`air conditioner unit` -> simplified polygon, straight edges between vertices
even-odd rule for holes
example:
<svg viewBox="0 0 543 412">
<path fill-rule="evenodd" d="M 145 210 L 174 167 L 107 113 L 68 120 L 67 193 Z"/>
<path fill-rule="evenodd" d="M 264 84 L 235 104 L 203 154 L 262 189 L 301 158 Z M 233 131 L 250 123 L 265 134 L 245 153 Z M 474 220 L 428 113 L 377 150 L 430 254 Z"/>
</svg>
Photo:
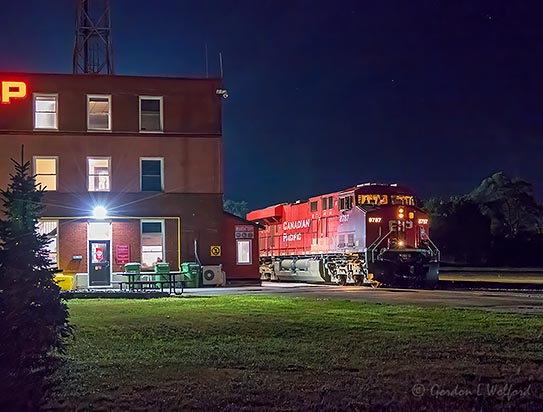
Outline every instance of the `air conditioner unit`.
<svg viewBox="0 0 543 412">
<path fill-rule="evenodd" d="M 222 265 L 214 265 L 212 266 L 203 266 L 202 277 L 202 282 L 204 286 L 217 285 L 225 285 L 225 275 L 222 269 Z"/>
</svg>

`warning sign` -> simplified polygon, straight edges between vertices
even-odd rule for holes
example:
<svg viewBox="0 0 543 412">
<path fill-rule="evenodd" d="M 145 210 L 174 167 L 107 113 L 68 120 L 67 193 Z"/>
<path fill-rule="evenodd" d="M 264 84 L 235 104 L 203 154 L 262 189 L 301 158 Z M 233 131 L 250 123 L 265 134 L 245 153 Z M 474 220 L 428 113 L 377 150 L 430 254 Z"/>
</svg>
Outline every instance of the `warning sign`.
<svg viewBox="0 0 543 412">
<path fill-rule="evenodd" d="M 218 257 L 221 256 L 221 246 L 211 246 L 210 249 L 210 256 L 214 257 Z"/>
</svg>

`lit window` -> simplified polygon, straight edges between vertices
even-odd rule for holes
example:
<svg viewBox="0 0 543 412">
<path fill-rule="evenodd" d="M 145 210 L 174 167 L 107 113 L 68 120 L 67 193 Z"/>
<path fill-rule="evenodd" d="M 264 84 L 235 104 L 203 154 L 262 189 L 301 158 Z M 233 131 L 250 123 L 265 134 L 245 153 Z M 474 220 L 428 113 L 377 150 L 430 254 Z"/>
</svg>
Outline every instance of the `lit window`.
<svg viewBox="0 0 543 412">
<path fill-rule="evenodd" d="M 237 260 L 237 265 L 246 264 L 252 264 L 252 240 L 239 240 L 239 238 L 236 242 Z"/>
<path fill-rule="evenodd" d="M 163 244 L 164 244 L 163 231 L 163 221 L 142 221 L 141 226 L 141 264 L 142 268 L 147 269 L 153 268 L 153 264 L 158 261 L 163 261 L 164 257 Z"/>
<path fill-rule="evenodd" d="M 88 191 L 110 191 L 110 158 L 88 158 Z"/>
<path fill-rule="evenodd" d="M 57 95 L 34 95 L 34 129 L 51 129 L 55 130 L 58 129 L 57 104 Z"/>
<path fill-rule="evenodd" d="M 58 225 L 58 221 L 40 220 L 37 225 L 38 233 L 47 237 L 48 242 L 46 246 L 46 250 L 51 267 L 55 267 L 58 263 L 57 261 Z"/>
<path fill-rule="evenodd" d="M 92 95 L 88 97 L 87 107 L 88 111 L 88 130 L 111 130 L 111 96 L 103 95 Z"/>
<path fill-rule="evenodd" d="M 34 168 L 35 180 L 39 190 L 53 191 L 57 191 L 57 167 L 58 157 L 34 157 Z"/>
<path fill-rule="evenodd" d="M 162 191 L 163 187 L 162 170 L 163 160 L 162 158 L 156 159 L 147 159 L 143 158 L 141 161 L 141 191 Z"/>
<path fill-rule="evenodd" d="M 140 131 L 153 132 L 159 132 L 163 131 L 162 104 L 162 97 L 148 97 L 140 96 Z"/>
</svg>

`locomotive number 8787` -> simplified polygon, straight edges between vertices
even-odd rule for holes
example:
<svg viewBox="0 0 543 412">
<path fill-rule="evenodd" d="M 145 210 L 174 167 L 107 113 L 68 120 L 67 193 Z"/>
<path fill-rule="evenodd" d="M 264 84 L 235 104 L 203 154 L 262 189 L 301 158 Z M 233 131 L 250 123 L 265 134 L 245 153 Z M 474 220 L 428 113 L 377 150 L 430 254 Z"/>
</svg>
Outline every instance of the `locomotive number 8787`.
<svg viewBox="0 0 543 412">
<path fill-rule="evenodd" d="M 359 285 L 367 284 L 375 287 L 381 285 L 433 288 L 438 283 L 439 251 L 429 237 L 429 216 L 417 206 L 415 196 L 411 190 L 394 184 L 380 184 L 366 183 L 339 192 L 313 197 L 308 200 L 281 204 L 250 212 L 246 219 L 262 224 L 264 228 L 259 233 L 260 274 L 263 280 L 294 280 L 306 282 L 335 282 L 341 285 L 352 283 Z"/>
</svg>

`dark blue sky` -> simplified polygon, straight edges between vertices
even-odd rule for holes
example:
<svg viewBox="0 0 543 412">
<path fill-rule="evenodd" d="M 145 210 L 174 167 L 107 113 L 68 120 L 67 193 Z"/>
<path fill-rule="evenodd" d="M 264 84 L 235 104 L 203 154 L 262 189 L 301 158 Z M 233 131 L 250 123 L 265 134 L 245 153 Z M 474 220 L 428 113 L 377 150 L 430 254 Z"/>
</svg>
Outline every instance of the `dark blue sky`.
<svg viewBox="0 0 543 412">
<path fill-rule="evenodd" d="M 425 196 L 459 194 L 471 190 L 483 178 L 499 170 L 532 181 L 541 200 L 543 196 L 543 28 L 541 19 L 543 8 L 536 2 L 486 1 L 250 1 L 112 0 L 114 53 L 116 74 L 205 76 L 204 43 L 208 43 L 211 74 L 218 74 L 218 50 L 223 51 L 226 83 L 230 97 L 224 103 L 224 126 L 226 195 L 235 200 L 247 200 L 252 208 L 334 191 L 365 181 L 402 182 Z M 75 0 L 3 0 L 0 4 L 0 71 L 71 72 Z"/>
</svg>

